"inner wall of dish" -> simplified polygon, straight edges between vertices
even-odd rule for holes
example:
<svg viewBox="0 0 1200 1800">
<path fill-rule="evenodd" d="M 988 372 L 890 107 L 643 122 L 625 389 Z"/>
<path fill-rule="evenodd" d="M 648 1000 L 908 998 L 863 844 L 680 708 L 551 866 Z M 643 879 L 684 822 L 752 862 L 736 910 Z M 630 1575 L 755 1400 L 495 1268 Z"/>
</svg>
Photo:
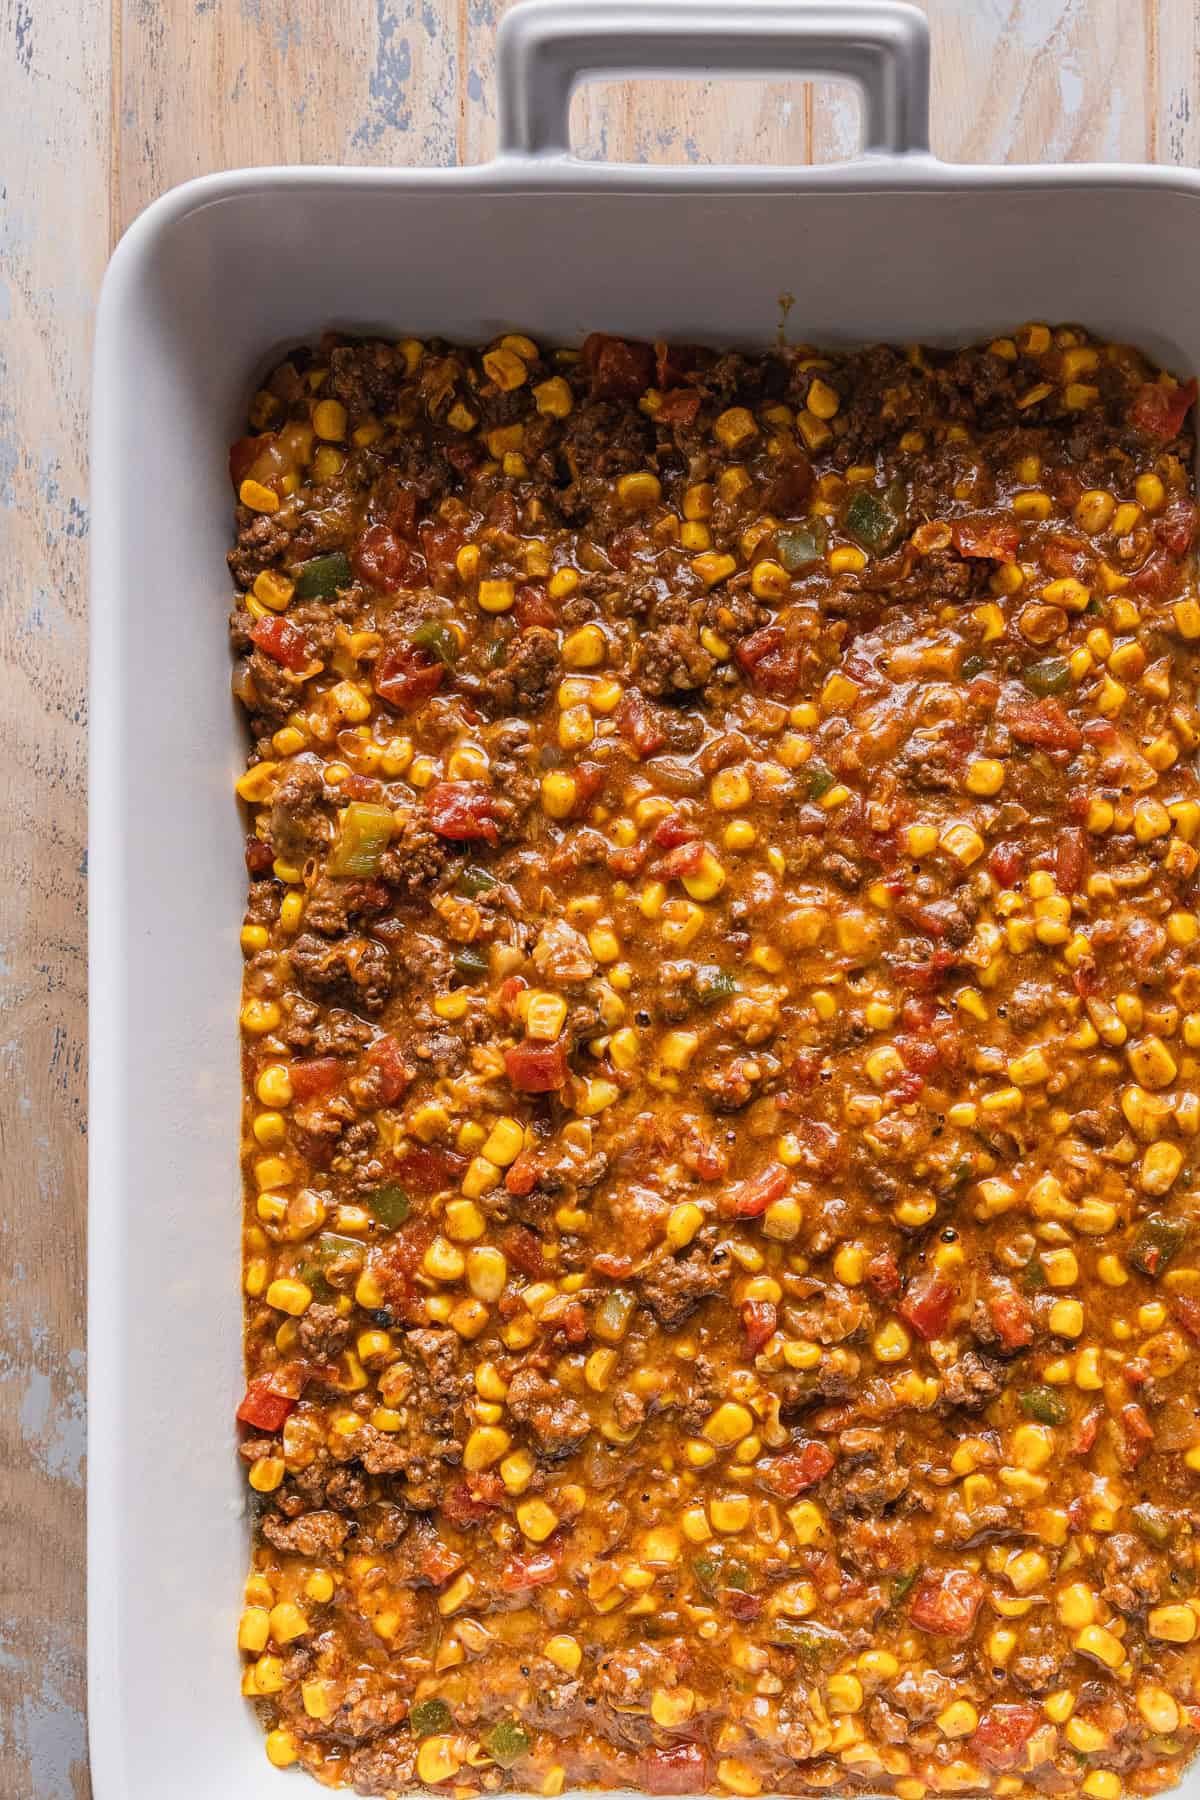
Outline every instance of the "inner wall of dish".
<svg viewBox="0 0 1200 1800">
<path fill-rule="evenodd" d="M 155 683 L 132 682 L 120 729 L 126 768 L 152 768 L 134 806 L 120 876 L 126 902 L 143 923 L 124 979 L 129 1055 L 121 1205 L 131 1269 L 123 1306 L 123 1433 L 130 1450 L 115 1483 L 125 1595 L 114 1619 L 92 1621 L 119 1671 L 130 1674 L 172 1620 L 169 1680 L 118 1684 L 130 1800 L 161 1796 L 165 1768 L 175 1800 L 277 1794 L 280 1778 L 263 1764 L 258 1736 L 238 1699 L 235 1639 L 247 1535 L 231 1425 L 241 1378 L 238 1273 L 238 933 L 244 888 L 241 828 L 231 790 L 245 750 L 229 692 L 225 558 L 233 507 L 225 459 L 255 379 L 276 350 L 335 326 L 478 341 L 515 327 L 547 341 L 577 341 L 591 329 L 752 347 L 787 337 L 829 343 L 876 339 L 966 341 L 1033 318 L 1084 321 L 1100 334 L 1131 339 L 1178 371 L 1200 366 L 1193 195 L 1142 186 L 812 194 L 577 195 L 408 190 L 397 182 L 345 179 L 262 190 L 199 208 L 160 230 L 119 336 L 129 386 L 119 403 L 125 461 L 118 538 L 126 654 L 133 665 L 149 609 L 157 615 Z M 127 1321 L 143 1313 L 145 1282 L 165 1284 L 150 1317 L 170 1341 L 153 1346 Z"/>
</svg>

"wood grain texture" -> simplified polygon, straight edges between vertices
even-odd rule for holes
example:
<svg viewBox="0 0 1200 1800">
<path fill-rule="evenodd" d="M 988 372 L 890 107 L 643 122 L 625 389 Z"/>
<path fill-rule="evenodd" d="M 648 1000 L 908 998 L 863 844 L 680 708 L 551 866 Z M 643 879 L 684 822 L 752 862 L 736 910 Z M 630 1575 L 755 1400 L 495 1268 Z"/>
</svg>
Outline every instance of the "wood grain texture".
<svg viewBox="0 0 1200 1800">
<path fill-rule="evenodd" d="M 83 1726 L 83 1313 L 85 1092 L 84 1066 L 86 435 L 89 340 L 94 297 L 111 242 L 151 198 L 180 180 L 221 167 L 298 161 L 444 164 L 485 159 L 495 147 L 494 46 L 501 0 L 218 0 L 0 0 L 0 652 L 5 679 L 0 717 L 0 1514 L 0 1793 L 12 1800 L 83 1800 L 89 1791 Z M 1200 0 L 928 0 L 934 42 L 933 147 L 948 160 L 1154 159 L 1186 164 L 1200 160 Z M 577 99 L 573 119 L 579 153 L 640 161 L 812 162 L 853 153 L 858 108 L 848 91 L 828 83 L 661 83 L 596 84 Z"/>
</svg>

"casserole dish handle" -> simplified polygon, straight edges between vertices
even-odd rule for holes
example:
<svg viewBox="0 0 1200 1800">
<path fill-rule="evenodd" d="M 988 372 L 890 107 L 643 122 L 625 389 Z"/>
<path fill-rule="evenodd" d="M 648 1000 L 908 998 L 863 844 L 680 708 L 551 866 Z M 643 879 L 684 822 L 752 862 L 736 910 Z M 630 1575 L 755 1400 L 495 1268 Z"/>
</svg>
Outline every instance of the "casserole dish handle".
<svg viewBox="0 0 1200 1800">
<path fill-rule="evenodd" d="M 835 76 L 852 80 L 862 93 L 865 155 L 928 154 L 929 42 L 925 15 L 901 0 L 840 0 L 830 5 L 807 0 L 716 0 L 526 0 L 503 18 L 498 41 L 499 151 L 507 157 L 561 157 L 570 153 L 569 112 L 572 93 L 579 82 L 604 76 L 678 75 L 778 77 L 782 74 Z"/>
</svg>

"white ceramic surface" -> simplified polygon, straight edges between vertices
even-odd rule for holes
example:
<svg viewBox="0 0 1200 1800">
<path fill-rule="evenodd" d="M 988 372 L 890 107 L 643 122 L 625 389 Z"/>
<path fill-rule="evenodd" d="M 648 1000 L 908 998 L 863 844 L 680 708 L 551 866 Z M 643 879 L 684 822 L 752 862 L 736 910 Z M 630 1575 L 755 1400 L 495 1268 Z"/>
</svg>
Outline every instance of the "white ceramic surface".
<svg viewBox="0 0 1200 1800">
<path fill-rule="evenodd" d="M 234 1635 L 248 1542 L 232 1415 L 242 1387 L 238 1269 L 238 933 L 246 881 L 232 787 L 245 745 L 229 690 L 227 550 L 233 519 L 225 456 L 256 380 L 278 350 L 333 325 L 477 341 L 516 327 L 548 341 L 576 341 L 589 330 L 753 346 L 774 341 L 788 294 L 787 335 L 813 341 L 974 339 L 1031 318 L 1072 319 L 1138 343 L 1179 370 L 1200 369 L 1200 178 L 1178 171 L 1101 166 L 1026 169 L 946 167 L 927 155 L 925 23 L 906 6 L 690 5 L 535 4 L 506 19 L 501 48 L 503 154 L 488 167 L 449 171 L 261 170 L 207 178 L 173 191 L 140 217 L 115 252 L 100 302 L 95 363 L 91 716 L 91 993 L 89 1645 L 92 1778 L 96 1800 L 276 1800 L 284 1791 L 239 1690 Z M 781 65 L 859 78 L 877 153 L 837 167 L 797 170 L 604 167 L 565 154 L 565 99 L 573 73 L 660 68 L 756 71 Z"/>
</svg>

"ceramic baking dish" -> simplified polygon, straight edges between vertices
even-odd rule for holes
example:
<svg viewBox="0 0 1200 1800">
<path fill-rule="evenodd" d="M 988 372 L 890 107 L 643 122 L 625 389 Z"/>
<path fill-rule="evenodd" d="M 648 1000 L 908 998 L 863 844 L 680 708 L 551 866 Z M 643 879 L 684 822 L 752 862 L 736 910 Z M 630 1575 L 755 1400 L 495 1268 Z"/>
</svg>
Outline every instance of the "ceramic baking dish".
<svg viewBox="0 0 1200 1800">
<path fill-rule="evenodd" d="M 263 1800 L 282 1791 L 239 1690 L 234 1634 L 247 1548 L 243 1479 L 233 1457 L 233 1410 L 241 1390 L 237 1012 L 244 871 L 232 783 L 245 749 L 229 690 L 224 557 L 232 527 L 225 452 L 272 352 L 334 324 L 478 342 L 515 326 L 545 340 L 576 341 L 589 330 L 753 346 L 775 339 L 788 294 L 787 331 L 809 341 L 969 339 L 1033 318 L 1084 320 L 1102 336 L 1133 339 L 1177 369 L 1200 368 L 1200 179 L 1190 173 L 1134 167 L 949 168 L 927 153 L 927 39 L 923 17 L 905 5 L 661 0 L 636 6 L 559 0 L 510 13 L 499 39 L 501 153 L 490 166 L 456 170 L 271 169 L 220 175 L 179 188 L 151 206 L 121 241 L 104 284 L 97 330 L 94 424 L 91 827 L 90 1672 L 92 1780 L 99 1800 Z M 566 140 L 570 87 L 586 74 L 841 74 L 862 88 L 867 152 L 851 164 L 800 170 L 603 167 L 573 160 Z"/>
</svg>

